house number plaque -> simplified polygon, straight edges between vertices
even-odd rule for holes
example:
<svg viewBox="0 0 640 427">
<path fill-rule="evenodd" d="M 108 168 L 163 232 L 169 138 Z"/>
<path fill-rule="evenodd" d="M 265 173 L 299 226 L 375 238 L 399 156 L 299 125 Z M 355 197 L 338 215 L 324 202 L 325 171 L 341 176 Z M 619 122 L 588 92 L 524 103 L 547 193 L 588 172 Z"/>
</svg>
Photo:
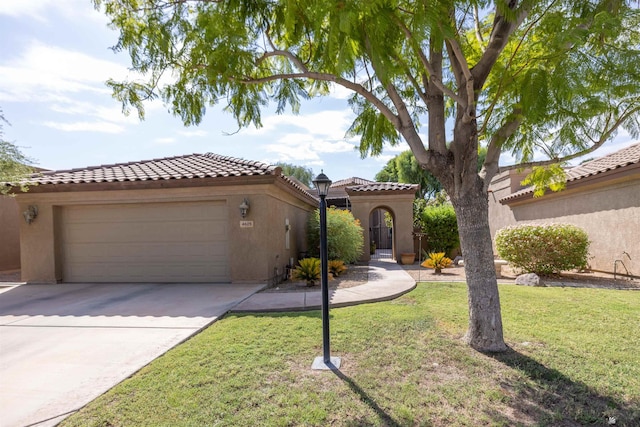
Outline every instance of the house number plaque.
<svg viewBox="0 0 640 427">
<path fill-rule="evenodd" d="M 252 221 L 242 220 L 244 221 L 240 221 L 240 228 L 253 228 L 254 224 L 254 222 Z"/>
</svg>

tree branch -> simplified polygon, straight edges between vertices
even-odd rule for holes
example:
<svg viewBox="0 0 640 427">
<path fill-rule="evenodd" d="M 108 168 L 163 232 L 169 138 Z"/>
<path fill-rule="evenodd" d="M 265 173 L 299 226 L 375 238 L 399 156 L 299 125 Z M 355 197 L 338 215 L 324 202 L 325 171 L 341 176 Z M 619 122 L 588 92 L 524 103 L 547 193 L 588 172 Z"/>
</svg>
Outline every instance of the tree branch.
<svg viewBox="0 0 640 427">
<path fill-rule="evenodd" d="M 242 79 L 233 79 L 239 83 L 248 84 L 258 84 L 267 83 L 273 81 L 288 79 L 308 79 L 332 82 L 349 89 L 357 93 L 362 96 L 370 102 L 395 126 L 399 126 L 399 119 L 388 106 L 372 93 L 359 84 L 354 83 L 350 81 L 332 74 L 307 71 L 298 73 L 288 73 L 276 74 L 259 78 L 254 78 L 246 77 Z"/>
<path fill-rule="evenodd" d="M 474 5 L 474 20 L 475 34 L 479 44 L 481 51 L 484 52 L 486 48 L 485 45 L 485 41 L 482 35 L 481 29 L 481 25 L 480 21 L 478 8 L 477 5 Z"/>
<path fill-rule="evenodd" d="M 612 124 L 610 128 L 603 132 L 599 140 L 592 146 L 573 154 L 562 157 L 558 157 L 544 161 L 530 162 L 517 164 L 504 167 L 500 167 L 500 172 L 514 169 L 535 167 L 536 166 L 545 166 L 557 163 L 565 162 L 582 156 L 592 152 L 601 147 L 622 124 L 626 120 L 632 115 L 640 112 L 640 106 L 635 106 L 637 107 L 629 109 L 623 114 Z"/>
<path fill-rule="evenodd" d="M 414 123 L 404 101 L 393 84 L 389 83 L 386 87 L 388 95 L 398 112 L 399 124 L 396 128 L 406 141 L 419 164 L 425 165 L 432 171 L 438 171 L 444 167 L 444 163 L 438 162 L 432 152 L 425 149 L 424 144 L 417 131 Z"/>
<path fill-rule="evenodd" d="M 455 101 L 460 105 L 464 105 L 464 98 L 461 97 L 445 85 L 437 76 L 438 75 L 424 52 L 417 46 L 413 43 L 413 35 L 409 29 L 398 19 L 396 19 L 396 23 L 404 33 L 405 37 L 416 53 L 421 63 L 429 75 L 429 83 L 433 84 L 445 94 Z"/>
<path fill-rule="evenodd" d="M 494 20 L 494 24 L 488 44 L 480 60 L 472 67 L 471 72 L 474 77 L 474 82 L 476 89 L 481 89 L 490 72 L 507 43 L 510 36 L 521 24 L 528 14 L 528 9 L 522 9 L 519 15 L 515 21 L 507 21 L 504 16 L 497 12 Z M 515 9 L 517 2 L 512 2 Z"/>
<path fill-rule="evenodd" d="M 426 91 L 428 100 L 426 104 L 429 112 L 428 117 L 428 145 L 430 150 L 434 150 L 442 154 L 446 153 L 447 149 L 446 142 L 446 127 L 444 97 L 443 93 L 437 86 L 426 84 Z M 430 62 L 434 70 L 436 78 L 442 80 L 443 60 L 442 43 L 437 47 L 435 41 L 432 36 L 429 46 Z"/>
<path fill-rule="evenodd" d="M 499 172 L 499 159 L 501 154 L 502 144 L 512 136 L 521 124 L 523 119 L 521 110 L 516 107 L 510 115 L 511 119 L 505 122 L 492 137 L 487 149 L 487 154 L 482 169 L 478 175 L 483 179 L 485 189 L 487 189 L 492 179 Z"/>
<path fill-rule="evenodd" d="M 505 70 L 508 70 L 513 62 L 517 54 L 524 42 L 527 36 L 538 22 L 545 16 L 555 2 L 555 0 L 546 8 L 542 14 L 532 21 L 524 31 L 510 57 L 506 65 Z M 505 71 L 501 76 L 495 98 L 494 99 L 485 111 L 485 115 L 481 129 L 480 129 L 479 134 L 483 134 L 485 132 L 494 109 L 502 93 L 502 89 L 506 79 L 507 74 Z M 529 64 L 529 59 L 521 68 L 513 73 L 512 77 L 516 76 L 526 69 Z"/>
<path fill-rule="evenodd" d="M 468 66 L 468 64 L 460 46 L 456 39 L 447 39 L 445 42 L 454 56 L 460 68 L 461 73 L 464 78 L 464 91 L 466 95 L 466 103 L 461 105 L 465 109 L 462 121 L 466 124 L 470 123 L 475 117 L 475 101 L 474 78 Z M 462 84 L 458 90 L 462 91 Z"/>
</svg>

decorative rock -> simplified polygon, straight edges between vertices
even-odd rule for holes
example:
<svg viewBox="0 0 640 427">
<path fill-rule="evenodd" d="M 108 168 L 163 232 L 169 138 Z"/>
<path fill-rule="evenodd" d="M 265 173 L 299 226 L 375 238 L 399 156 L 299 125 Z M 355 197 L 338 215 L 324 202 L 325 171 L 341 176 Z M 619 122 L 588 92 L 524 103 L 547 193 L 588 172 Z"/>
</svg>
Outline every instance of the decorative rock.
<svg viewBox="0 0 640 427">
<path fill-rule="evenodd" d="M 515 284 L 517 285 L 532 286 L 536 287 L 545 286 L 540 280 L 539 276 L 534 273 L 530 273 L 517 276 L 515 280 Z"/>
</svg>

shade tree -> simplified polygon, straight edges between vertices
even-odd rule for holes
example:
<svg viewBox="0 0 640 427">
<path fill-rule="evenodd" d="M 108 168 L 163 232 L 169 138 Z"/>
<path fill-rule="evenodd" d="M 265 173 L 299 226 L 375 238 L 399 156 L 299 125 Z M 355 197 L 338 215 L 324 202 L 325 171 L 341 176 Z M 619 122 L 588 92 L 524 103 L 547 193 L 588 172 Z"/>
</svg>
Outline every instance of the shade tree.
<svg viewBox="0 0 640 427">
<path fill-rule="evenodd" d="M 394 0 L 94 0 L 120 34 L 115 50 L 129 53 L 132 68 L 143 78 L 107 82 L 126 112 L 134 108 L 143 116 L 145 100 L 159 98 L 187 125 L 198 125 L 209 108 L 218 104 L 235 117 L 240 126 L 261 125 L 261 112 L 266 108 L 297 113 L 303 99 L 328 95 L 335 84 L 353 92 L 349 102 L 356 116 L 347 134 L 358 137 L 361 155 L 377 155 L 404 139 L 421 167 L 430 172 L 447 192 L 456 212 L 468 286 L 469 322 L 465 340 L 480 351 L 505 351 L 499 298 L 488 219 L 488 186 L 500 169 L 500 155 L 508 151 L 519 166 L 533 168 L 566 161 L 597 149 L 623 128 L 636 137 L 640 132 L 639 15 L 635 2 L 616 0 L 570 1 L 566 0 L 428 1 Z M 478 173 L 478 146 L 487 146 L 486 157 Z"/>
</svg>

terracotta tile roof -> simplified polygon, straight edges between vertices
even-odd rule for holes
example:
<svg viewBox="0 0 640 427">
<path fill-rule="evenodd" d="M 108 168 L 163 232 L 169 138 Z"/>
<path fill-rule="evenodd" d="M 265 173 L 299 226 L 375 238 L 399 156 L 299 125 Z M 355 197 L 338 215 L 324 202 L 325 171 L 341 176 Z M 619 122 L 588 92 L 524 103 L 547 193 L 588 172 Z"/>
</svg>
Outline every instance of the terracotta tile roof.
<svg viewBox="0 0 640 427">
<path fill-rule="evenodd" d="M 575 182 L 588 177 L 598 175 L 610 171 L 618 169 L 635 164 L 640 164 L 640 142 L 610 154 L 590 161 L 566 170 L 565 171 L 567 178 L 567 183 Z M 533 187 L 527 187 L 500 199 L 500 202 L 509 201 L 528 194 L 533 194 Z"/>
<path fill-rule="evenodd" d="M 417 191 L 419 184 L 410 184 L 390 182 L 375 182 L 370 184 L 353 186 L 347 187 L 350 191 L 357 192 L 363 192 L 386 191 L 393 191 L 406 190 Z"/>
<path fill-rule="evenodd" d="M 28 181 L 42 185 L 51 184 L 72 184 L 134 181 L 165 180 L 197 178 L 241 176 L 273 175 L 276 167 L 263 163 L 208 153 L 206 154 L 194 154 L 134 162 L 46 172 L 33 175 Z"/>
<path fill-rule="evenodd" d="M 617 169 L 631 164 L 640 163 L 640 142 L 600 158 L 586 162 L 580 165 L 566 171 L 567 177 L 567 182 L 573 181 L 590 176 L 606 172 L 610 170 Z"/>
<path fill-rule="evenodd" d="M 95 166 L 67 170 L 45 171 L 33 174 L 28 180 L 29 183 L 36 183 L 40 186 L 64 184 L 77 184 L 155 181 L 169 180 L 246 176 L 274 175 L 279 177 L 298 192 L 304 194 L 307 198 L 318 199 L 315 191 L 308 188 L 294 178 L 281 175 L 281 168 L 260 162 L 219 155 L 212 153 L 194 154 L 157 159 L 107 165 Z M 347 198 L 346 187 L 353 191 L 416 190 L 417 184 L 379 183 L 355 177 L 333 182 L 327 199 Z"/>
<path fill-rule="evenodd" d="M 332 183 L 331 187 L 341 187 L 357 185 L 362 185 L 375 183 L 375 181 L 371 181 L 366 179 L 355 177 L 351 177 L 349 178 L 340 180 Z"/>
</svg>

